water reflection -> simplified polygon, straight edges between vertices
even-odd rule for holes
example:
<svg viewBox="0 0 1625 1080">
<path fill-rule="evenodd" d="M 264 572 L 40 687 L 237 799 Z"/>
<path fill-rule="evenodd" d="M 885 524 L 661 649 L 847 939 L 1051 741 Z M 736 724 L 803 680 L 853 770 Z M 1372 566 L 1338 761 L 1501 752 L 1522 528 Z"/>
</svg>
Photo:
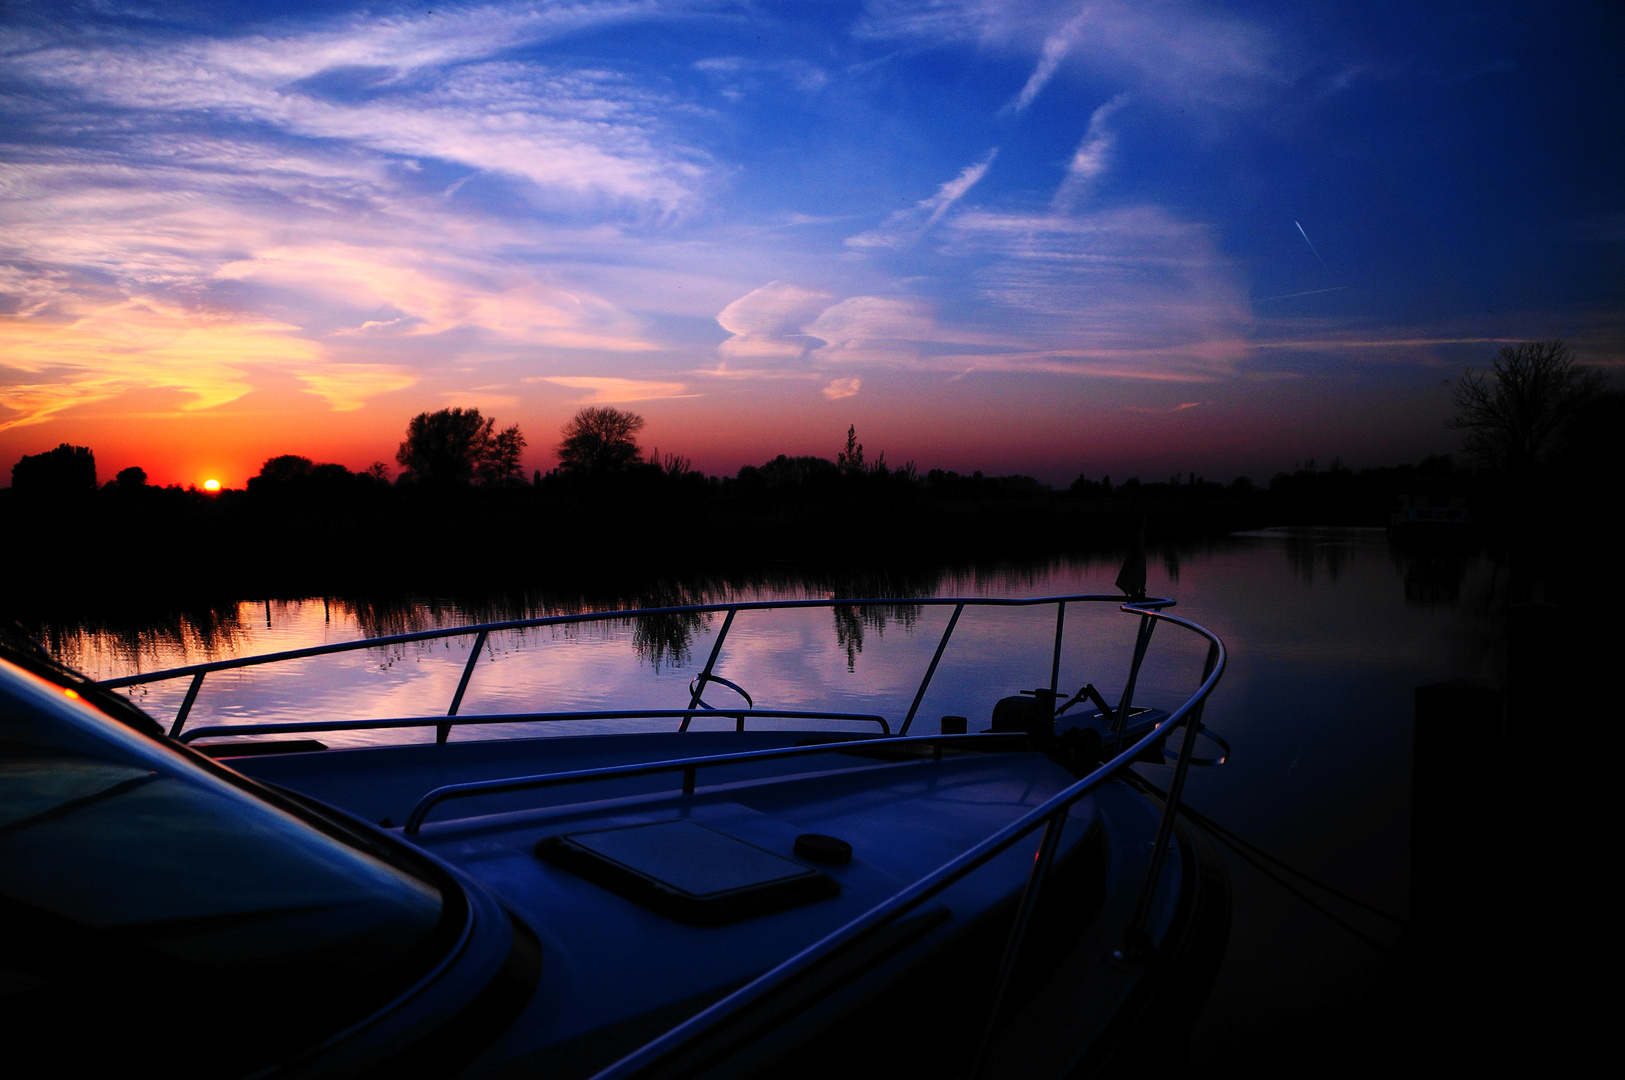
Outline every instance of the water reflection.
<svg viewBox="0 0 1625 1080">
<path fill-rule="evenodd" d="M 1045 578 L 1046 563 L 1028 565 L 975 567 L 923 566 L 900 570 L 808 570 L 789 565 L 739 574 L 700 575 L 681 581 L 655 581 L 638 586 L 561 589 L 537 587 L 498 591 L 339 596 L 210 604 L 164 611 L 129 611 L 116 608 L 66 619 L 39 617 L 20 620 L 25 630 L 64 663 L 100 679 L 361 637 L 386 637 L 452 626 L 516 621 L 608 610 L 665 608 L 770 599 L 825 599 L 844 596 L 929 596 L 944 591 L 944 582 L 962 583 L 977 591 L 1030 585 Z M 656 671 L 690 665 L 695 638 L 714 622 L 712 615 L 689 613 L 548 629 L 545 639 L 628 634 L 639 658 Z M 912 628 L 918 609 L 905 606 L 837 614 L 836 638 L 852 669 L 863 650 L 865 631 L 881 634 L 889 621 Z M 379 665 L 389 667 L 426 646 L 398 646 L 380 652 Z"/>
<path fill-rule="evenodd" d="M 487 592 L 342 596 L 201 605 L 162 612 L 109 611 L 69 620 L 38 619 L 23 626 L 64 662 L 98 679 L 310 645 L 473 624 L 523 620 L 601 610 L 659 608 L 771 599 L 827 599 L 840 596 L 1027 595 L 1072 591 L 1116 593 L 1110 582 L 1118 561 L 1115 556 L 1082 555 L 1044 562 L 922 566 L 863 571 L 779 566 L 622 587 L 534 588 Z M 1377 529 L 1273 529 L 1212 541 L 1161 546 L 1150 553 L 1164 580 L 1152 582 L 1152 591 L 1179 597 L 1182 578 L 1195 566 L 1199 590 L 1213 567 L 1224 563 L 1226 575 L 1255 579 L 1258 589 L 1279 594 L 1268 566 L 1284 564 L 1296 586 L 1327 600 L 1361 559 L 1372 555 L 1388 563 L 1405 605 L 1456 613 L 1461 623 L 1452 637 L 1473 667 L 1493 666 L 1506 582 L 1498 564 L 1479 551 L 1391 547 Z M 493 657 L 550 641 L 625 641 L 642 664 L 656 673 L 694 667 L 696 643 L 716 631 L 714 615 L 675 613 L 641 618 L 545 628 L 492 637 L 486 646 Z M 847 674 L 856 673 L 867 648 L 891 626 L 912 635 L 922 615 L 918 605 L 834 607 L 827 623 Z M 372 655 L 378 670 L 387 670 L 449 643 L 399 645 Z M 1322 583 L 1334 591 L 1320 596 Z"/>
<path fill-rule="evenodd" d="M 1402 568 L 1405 601 L 1409 604 L 1428 606 L 1454 606 L 1459 602 L 1462 586 L 1469 564 L 1475 557 L 1459 551 L 1405 551 L 1395 548 L 1393 557 Z"/>
<path fill-rule="evenodd" d="M 1194 806 L 1295 866 L 1380 907 L 1403 912 L 1407 899 L 1409 754 L 1415 687 L 1453 677 L 1502 684 L 1507 570 L 1486 552 L 1391 547 L 1381 530 L 1273 530 L 1218 540 L 1152 548 L 1148 588 L 1180 599 L 1177 612 L 1216 630 L 1230 649 L 1230 668 L 1203 718 L 1235 748 L 1229 765 L 1193 774 L 1187 791 Z M 585 611 L 750 600 L 874 596 L 1111 594 L 1121 554 L 855 573 L 786 566 L 665 582 L 475 594 L 338 597 L 207 606 L 161 614 L 39 618 L 28 626 L 57 656 L 97 677 L 382 634 Z M 719 671 L 748 688 L 760 707 L 835 709 L 900 717 L 908 707 L 952 609 L 905 604 L 740 615 L 719 655 Z M 462 709 L 466 715 L 559 708 L 685 707 L 689 680 L 715 644 L 720 618 L 677 615 L 491 635 Z M 1228 1032 L 1266 1030 L 1281 1015 L 1329 1040 L 1341 1037 L 1347 1009 L 1309 1016 L 1303 1002 L 1342 1000 L 1367 985 L 1375 962 L 1335 928 L 1241 866 L 1233 867 L 1236 916 L 1231 944 L 1195 1041 L 1211 1047 Z M 266 668 L 238 680 L 212 675 L 195 708 L 196 724 L 444 712 L 468 660 L 473 635 L 349 656 L 357 668 L 333 671 L 310 664 L 278 681 Z M 998 697 L 1048 682 L 1054 623 L 1051 609 L 967 610 L 918 715 L 926 732 L 946 713 L 986 719 Z M 1113 701 L 1121 689 L 1136 622 L 1104 603 L 1069 607 L 1060 680 L 1070 689 L 1088 678 Z M 1159 630 L 1137 700 L 1158 705 L 1182 700 L 1200 673 L 1204 649 Z M 154 715 L 174 715 L 185 685 L 152 692 Z M 459 730 L 453 738 L 501 737 L 511 729 Z"/>
<path fill-rule="evenodd" d="M 693 637 L 703 628 L 709 626 L 713 616 L 703 613 L 668 613 L 629 620 L 632 625 L 632 645 L 638 656 L 658 672 L 664 667 L 674 669 L 687 666 L 691 662 Z"/>
<path fill-rule="evenodd" d="M 170 666 L 177 655 L 212 660 L 244 653 L 253 635 L 250 624 L 257 605 L 220 603 L 174 610 L 136 614 L 116 611 L 68 622 L 40 620 L 22 626 L 55 657 L 74 669 L 90 673 L 114 670 L 128 674 Z"/>
<path fill-rule="evenodd" d="M 1245 535 L 1251 537 L 1272 539 L 1279 542 L 1293 573 L 1305 585 L 1313 587 L 1317 574 L 1321 574 L 1334 583 L 1358 554 L 1357 549 L 1364 545 L 1385 541 L 1384 530 L 1348 528 L 1283 528 L 1257 531 Z"/>
<path fill-rule="evenodd" d="M 906 634 L 912 632 L 919 618 L 921 608 L 917 605 L 838 605 L 833 608 L 834 627 L 837 645 L 845 652 L 848 673 L 855 672 L 857 656 L 863 653 L 865 630 L 872 630 L 876 636 L 883 636 L 888 621 L 896 622 Z"/>
</svg>

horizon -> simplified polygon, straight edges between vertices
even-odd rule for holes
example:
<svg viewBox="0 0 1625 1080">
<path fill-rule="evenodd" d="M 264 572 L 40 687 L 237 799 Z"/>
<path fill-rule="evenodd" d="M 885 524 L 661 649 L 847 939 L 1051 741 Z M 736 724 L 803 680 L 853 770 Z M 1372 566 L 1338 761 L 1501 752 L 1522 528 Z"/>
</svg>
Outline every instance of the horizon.
<svg viewBox="0 0 1625 1080">
<path fill-rule="evenodd" d="M 1465 456 L 1451 453 L 1425 455 L 1417 460 L 1354 465 L 1339 458 L 1323 459 L 1313 455 L 1261 476 L 1239 472 L 1232 475 L 1210 475 L 1195 469 L 1176 470 L 1171 476 L 1120 472 L 1114 481 L 1110 473 L 1081 473 L 1053 480 L 1018 472 L 1004 472 L 979 468 L 951 469 L 912 460 L 898 461 L 886 458 L 884 449 L 874 452 L 858 439 L 862 463 L 870 468 L 882 463 L 893 471 L 913 466 L 920 479 L 937 470 L 951 476 L 1034 479 L 1056 490 L 1064 489 L 1080 479 L 1098 483 L 1105 479 L 1115 489 L 1127 484 L 1155 485 L 1169 483 L 1183 486 L 1191 480 L 1228 485 L 1239 478 L 1264 489 L 1275 476 L 1345 470 L 1352 473 L 1426 465 L 1433 461 L 1445 461 L 1461 467 Z M 138 464 L 147 477 L 141 482 L 150 487 L 178 488 L 210 495 L 246 491 L 248 482 L 263 473 L 263 468 L 282 456 L 304 458 L 312 468 L 337 464 L 355 474 L 367 473 L 384 464 L 391 485 L 411 472 L 393 459 L 376 458 L 357 467 L 292 451 L 266 459 L 237 485 L 220 479 L 217 472 L 198 480 L 162 480 Z M 764 467 L 777 458 L 805 459 L 817 458 L 837 468 L 840 452 L 829 454 L 777 454 L 724 473 L 709 472 L 691 463 L 690 468 L 712 480 L 735 479 L 745 467 Z M 637 465 L 660 465 L 670 452 L 640 445 Z M 118 474 L 131 465 L 109 470 L 96 462 L 97 487 L 116 485 Z M 526 468 L 520 478 L 525 485 L 532 484 L 532 472 L 539 478 L 555 470 Z M 45 447 L 34 456 L 42 456 L 59 447 Z M 90 451 L 94 460 L 95 448 L 60 444 Z M 469 482 L 476 487 L 487 484 L 476 477 Z"/>
<path fill-rule="evenodd" d="M 393 455 L 413 414 L 462 405 L 525 431 L 524 475 L 551 468 L 559 427 L 585 404 L 631 409 L 648 420 L 640 442 L 725 477 L 781 454 L 833 457 L 853 424 L 871 459 L 1066 484 L 1079 475 L 1266 479 L 1307 458 L 1377 468 L 1460 450 L 1445 420 L 1454 379 L 1518 340 L 1564 337 L 1582 362 L 1616 372 L 1625 360 L 1625 152 L 1614 129 L 1625 106 L 1625 13 L 1599 3 L 1534 16 L 1510 2 L 1464 12 L 1346 3 L 1306 11 L 1263 1 L 1220 12 L 1181 3 L 964 4 L 886 0 L 816 7 L 695 3 L 255 5 L 229 10 L 176 0 L 153 5 L 11 4 L 0 18 L 0 76 L 8 94 L 0 172 L 0 486 L 17 459 L 67 443 L 93 449 L 100 480 L 137 465 L 157 484 L 243 486 L 267 458 L 292 453 L 358 470 Z"/>
</svg>

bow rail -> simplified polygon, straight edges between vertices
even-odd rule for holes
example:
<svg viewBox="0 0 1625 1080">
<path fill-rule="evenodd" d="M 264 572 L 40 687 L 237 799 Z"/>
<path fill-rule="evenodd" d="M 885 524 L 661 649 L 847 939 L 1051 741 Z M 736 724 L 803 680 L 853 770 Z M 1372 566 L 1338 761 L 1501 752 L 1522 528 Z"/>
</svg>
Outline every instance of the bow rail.
<svg viewBox="0 0 1625 1080">
<path fill-rule="evenodd" d="M 889 720 L 871 713 L 805 713 L 711 706 L 702 697 L 708 682 L 739 688 L 714 672 L 724 643 L 739 612 L 818 608 L 905 607 L 953 607 L 953 612 L 896 734 L 907 735 L 965 608 L 1007 608 L 1056 606 L 1056 622 L 1049 688 L 1052 696 L 1058 689 L 1067 605 L 1079 603 L 1108 603 L 1142 614 L 1126 690 L 1113 716 L 1126 716 L 1155 623 L 1150 616 L 1175 603 L 1172 599 L 1147 598 L 1126 603 L 1122 595 L 1078 594 L 1027 598 L 944 597 L 749 601 L 588 612 L 438 628 L 233 658 L 108 679 L 99 684 L 112 690 L 189 678 L 190 682 L 168 732 L 174 738 L 323 731 L 435 727 L 439 744 L 446 742 L 453 727 L 459 724 L 680 717 L 679 731 L 688 731 L 693 717 L 705 713 L 734 718 L 741 731 L 746 717 L 818 719 L 878 723 L 884 736 L 894 733 Z M 725 614 L 702 671 L 693 680 L 688 708 L 678 710 L 564 711 L 458 717 L 458 713 L 490 634 L 508 631 L 667 616 Z M 472 635 L 475 640 L 444 715 L 380 720 L 344 720 L 281 724 L 214 725 L 183 736 L 185 726 L 207 676 L 216 672 L 251 668 L 322 656 Z M 1119 751 L 1125 727 L 1119 724 Z"/>
<path fill-rule="evenodd" d="M 1201 763 L 1193 753 L 1204 707 L 1225 669 L 1226 652 L 1221 639 L 1200 625 L 1164 612 L 1173 600 L 1084 594 L 1020 599 L 954 598 L 761 601 L 583 613 L 429 630 L 231 659 L 108 680 L 100 685 L 115 688 L 186 678 L 192 679 L 170 732 L 185 741 L 202 737 L 392 727 L 435 726 L 442 743 L 453 725 L 584 719 L 679 718 L 682 732 L 697 714 L 732 717 L 741 731 L 747 717 L 855 720 L 879 724 L 881 737 L 854 736 L 866 746 L 921 745 L 940 759 L 945 746 L 990 747 L 1011 734 L 908 736 L 909 729 L 965 608 L 1056 606 L 1049 703 L 1052 709 L 1058 688 L 1067 605 L 1078 603 L 1110 603 L 1140 620 L 1124 694 L 1107 718 L 1117 735 L 1109 760 L 1028 813 L 819 940 L 597 1073 L 593 1080 L 631 1080 L 671 1064 L 699 1040 L 780 987 L 876 935 L 1035 832 L 1042 834 L 999 964 L 991 1005 L 966 1075 L 980 1076 L 1032 914 L 1050 873 L 1070 809 L 1183 727 L 1184 732 L 1132 918 L 1116 956 L 1126 964 L 1151 961 L 1154 951 L 1147 925 L 1168 851 L 1189 766 Z M 726 637 L 740 611 L 869 606 L 953 607 L 952 614 L 896 734 L 882 715 L 757 709 L 742 688 L 714 673 Z M 510 630 L 654 616 L 726 613 L 702 671 L 693 681 L 687 708 L 456 716 L 489 634 Z M 347 720 L 202 727 L 182 735 L 182 728 L 208 673 L 397 644 L 475 635 L 475 642 L 446 715 L 388 720 Z M 577 783 L 633 774 L 681 772 L 684 795 L 693 794 L 698 769 L 740 761 L 840 752 L 840 741 L 811 746 L 777 748 L 444 786 L 426 793 L 413 809 L 405 832 L 416 833 L 433 807 L 450 800 L 491 793 Z M 1188 699 L 1150 728 L 1129 738 L 1132 697 L 1154 629 L 1162 621 L 1187 630 L 1208 643 L 1201 682 Z M 749 707 L 716 709 L 703 701 L 703 690 L 712 681 L 737 691 Z"/>
</svg>

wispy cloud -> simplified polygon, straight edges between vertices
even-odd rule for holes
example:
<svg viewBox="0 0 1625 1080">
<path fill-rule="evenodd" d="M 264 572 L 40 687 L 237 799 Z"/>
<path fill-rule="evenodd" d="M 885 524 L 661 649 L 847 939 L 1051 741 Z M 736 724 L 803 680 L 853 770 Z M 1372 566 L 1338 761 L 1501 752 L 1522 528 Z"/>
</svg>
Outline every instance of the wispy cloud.
<svg viewBox="0 0 1625 1080">
<path fill-rule="evenodd" d="M 1036 66 L 1019 93 L 1005 109 L 1020 112 L 1028 107 L 1055 74 L 1076 40 L 1079 31 L 1086 18 L 1080 13 L 1045 38 Z"/>
<path fill-rule="evenodd" d="M 1168 382 L 1207 382 L 1234 377 L 1250 353 L 1251 314 L 1241 273 L 1223 254 L 1212 230 L 1152 206 L 1129 206 L 1089 213 L 969 211 L 955 215 L 944 228 L 940 257 L 959 262 L 980 289 L 982 304 L 955 304 L 953 320 L 943 321 L 936 304 L 919 296 L 862 294 L 831 302 L 830 295 L 776 282 L 735 301 L 718 320 L 735 335 L 718 352 L 753 362 L 731 374 L 767 376 L 844 368 L 900 367 L 959 376 L 977 372 L 1023 372 Z M 1098 110 L 1097 138 L 1113 103 Z"/>
<path fill-rule="evenodd" d="M 371 398 L 415 386 L 419 379 L 415 374 L 383 365 L 367 364 L 326 363 L 319 366 L 296 369 L 294 374 L 315 396 L 323 398 L 336 413 L 361 409 Z"/>
<path fill-rule="evenodd" d="M 700 396 L 690 392 L 685 383 L 592 376 L 544 376 L 526 380 L 544 382 L 588 392 L 580 401 L 586 404 L 603 404 L 694 397 Z"/>
<path fill-rule="evenodd" d="M 1052 203 L 1054 209 L 1065 212 L 1073 208 L 1090 182 L 1104 173 L 1109 165 L 1116 138 L 1107 125 L 1111 117 L 1129 101 L 1129 94 L 1118 95 L 1094 110 L 1084 137 L 1075 151 L 1062 182 L 1055 193 Z"/>
<path fill-rule="evenodd" d="M 718 324 L 732 335 L 718 346 L 718 354 L 726 364 L 743 361 L 748 365 L 777 361 L 792 361 L 803 357 L 813 344 L 804 326 L 834 299 L 830 294 L 779 281 L 772 281 L 727 305 L 716 317 Z"/>
<path fill-rule="evenodd" d="M 702 59 L 693 64 L 694 69 L 709 77 L 723 96 L 732 100 L 738 100 L 760 89 L 764 79 L 782 80 L 806 94 L 816 94 L 829 84 L 829 74 L 824 68 L 795 57 L 770 60 L 738 56 L 720 56 Z"/>
<path fill-rule="evenodd" d="M 29 118 L 34 130 L 105 125 L 111 135 L 130 120 L 97 113 L 110 108 L 154 126 L 201 125 L 258 128 L 298 139 L 337 140 L 354 148 L 395 157 L 425 158 L 519 179 L 560 194 L 599 195 L 670 212 L 690 202 L 705 170 L 702 157 L 664 132 L 659 118 L 668 108 L 662 98 L 610 71 L 559 71 L 500 60 L 440 55 L 460 62 L 430 78 L 409 78 L 383 67 L 320 66 L 322 55 L 364 53 L 365 49 L 316 48 L 316 56 L 302 56 L 312 43 L 296 34 L 285 39 L 157 47 L 157 43 L 64 45 L 9 57 L 3 67 L 36 91 L 44 110 Z"/>
<path fill-rule="evenodd" d="M 1124 411 L 1153 414 L 1169 414 L 1213 404 L 1209 402 L 1182 402 L 1168 406 L 1125 406 Z"/>
<path fill-rule="evenodd" d="M 616 354 L 656 349 L 640 321 L 593 291 L 563 281 L 526 252 L 529 245 L 590 249 L 599 257 L 617 242 L 616 222 L 633 226 L 695 206 L 710 165 L 675 134 L 664 93 L 614 71 L 514 62 L 512 49 L 580 28 L 652 14 L 646 3 L 460 8 L 434 16 L 343 16 L 236 37 L 38 28 L 0 60 L 14 122 L 0 169 L 0 308 L 11 313 L 3 325 L 6 425 L 37 423 L 72 407 L 139 389 L 172 389 L 194 411 L 233 400 L 253 388 L 252 371 L 277 362 L 333 410 L 354 410 L 372 397 L 414 385 L 426 353 L 410 342 L 455 336 L 458 353 L 503 345 Z"/>
<path fill-rule="evenodd" d="M 335 393 L 346 402 L 383 390 L 374 382 L 371 390 L 354 377 L 341 394 L 334 389 L 346 374 L 326 371 L 321 347 L 293 335 L 296 326 L 265 320 L 245 320 L 138 298 L 112 305 L 68 322 L 54 323 L 39 319 L 0 319 L 0 357 L 19 377 L 0 388 L 0 430 L 45 422 L 67 408 L 103 401 L 134 390 L 168 390 L 180 395 L 179 411 L 198 411 L 234 401 L 253 390 L 252 372 L 273 367 L 298 376 L 320 394 Z"/>
<path fill-rule="evenodd" d="M 826 308 L 807 328 L 807 333 L 825 342 L 810 354 L 818 363 L 834 365 L 886 365 L 911 364 L 920 357 L 920 344 L 937 340 L 942 335 L 928 304 L 918 299 L 874 296 L 855 296 Z"/>
<path fill-rule="evenodd" d="M 1006 313 L 999 321 L 1015 348 L 989 351 L 994 355 L 955 357 L 972 366 L 1062 371 L 1147 379 L 1200 380 L 1231 376 L 1247 354 L 1246 344 L 1252 321 L 1241 274 L 1224 255 L 1212 230 L 1152 206 L 1130 206 L 1084 214 L 1017 214 L 982 211 L 958 215 L 949 231 L 949 251 L 977 264 L 973 273 L 987 299 Z"/>
<path fill-rule="evenodd" d="M 1225 107 L 1256 101 L 1268 88 L 1286 85 L 1287 74 L 1274 34 L 1257 22 L 1178 0 L 1087 0 L 1083 3 L 1023 2 L 998 3 L 987 0 L 871 0 L 857 32 L 873 38 L 972 44 L 990 52 L 1035 56 L 1035 68 L 1008 108 L 1019 111 L 1029 106 L 1068 60 L 1097 75 L 1118 79 L 1150 97 Z"/>
<path fill-rule="evenodd" d="M 996 146 L 979 162 L 967 166 L 954 178 L 946 182 L 930 197 L 919 202 L 912 208 L 894 212 L 879 229 L 846 238 L 846 245 L 853 248 L 900 248 L 910 245 L 940 220 L 946 212 L 986 175 L 998 153 Z"/>
<path fill-rule="evenodd" d="M 822 389 L 822 393 L 825 398 L 832 401 L 848 398 L 857 395 L 861 388 L 861 378 L 857 377 L 834 379 Z"/>
</svg>

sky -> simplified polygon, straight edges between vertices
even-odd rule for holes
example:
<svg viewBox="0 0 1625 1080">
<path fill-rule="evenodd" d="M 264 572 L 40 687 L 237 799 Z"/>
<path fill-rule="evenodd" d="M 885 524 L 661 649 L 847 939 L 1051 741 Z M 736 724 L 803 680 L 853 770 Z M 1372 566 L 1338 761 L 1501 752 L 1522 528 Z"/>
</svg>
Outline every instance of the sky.
<svg viewBox="0 0 1625 1080">
<path fill-rule="evenodd" d="M 853 424 L 871 459 L 1071 481 L 1074 476 L 1269 475 L 1305 459 L 1383 466 L 1452 450 L 1450 381 L 1512 341 L 1562 336 L 1587 364 L 1625 362 L 1625 12 L 1617 3 L 1182 3 L 1159 0 L 872 0 L 866 3 L 605 2 L 449 4 L 11 0 L 0 8 L 0 485 L 17 457 L 68 442 L 93 448 L 102 480 L 137 464 L 157 483 L 242 485 L 267 457 L 288 452 L 358 468 L 389 462 L 413 414 L 472 406 L 527 435 L 526 469 L 549 469 L 560 426 L 583 405 L 613 405 L 645 416 L 644 446 L 725 475 L 779 453 L 835 455 Z"/>
</svg>

